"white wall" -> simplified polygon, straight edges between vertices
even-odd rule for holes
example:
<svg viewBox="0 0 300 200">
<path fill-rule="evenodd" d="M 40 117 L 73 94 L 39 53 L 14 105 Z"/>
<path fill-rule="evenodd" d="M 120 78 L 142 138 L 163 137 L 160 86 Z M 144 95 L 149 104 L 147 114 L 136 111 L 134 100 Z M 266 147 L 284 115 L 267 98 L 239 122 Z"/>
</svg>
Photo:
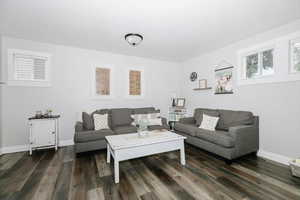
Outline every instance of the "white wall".
<svg viewBox="0 0 300 200">
<path fill-rule="evenodd" d="M 175 91 L 179 91 L 179 64 L 135 57 L 126 56 L 75 48 L 48 44 L 40 43 L 7 37 L 3 37 L 3 50 L 2 54 L 4 59 L 5 75 L 7 71 L 7 50 L 11 48 L 44 52 L 52 54 L 52 87 L 47 88 L 43 87 L 27 87 L 3 86 L 3 108 L 2 112 L 3 116 L 3 147 L 28 144 L 28 139 L 27 118 L 34 114 L 36 110 L 44 110 L 48 108 L 53 108 L 54 112 L 61 115 L 61 129 L 60 140 L 72 140 L 74 132 L 74 125 L 82 111 L 92 111 L 96 109 L 120 107 L 134 107 L 153 106 L 160 109 L 165 116 L 170 102 L 171 93 Z M 116 97 L 111 100 L 92 100 L 90 94 L 92 74 L 92 68 L 96 66 L 108 66 L 106 65 L 114 66 L 116 70 Z M 144 99 L 136 100 L 125 99 L 125 84 L 126 79 L 125 68 L 132 66 L 144 66 L 146 82 L 146 95 Z"/>
<path fill-rule="evenodd" d="M 245 110 L 251 111 L 255 114 L 260 116 L 260 148 L 262 151 L 275 153 L 287 157 L 300 157 L 300 151 L 299 145 L 300 137 L 300 125 L 299 121 L 300 113 L 300 81 L 288 82 L 282 82 L 262 84 L 239 86 L 235 84 L 234 95 L 214 95 L 213 90 L 207 91 L 193 91 L 192 89 L 196 87 L 198 83 L 190 82 L 188 78 L 190 73 L 194 71 L 197 71 L 200 79 L 208 79 L 209 85 L 212 86 L 214 82 L 214 71 L 215 67 L 220 61 L 225 60 L 235 66 L 235 72 L 234 77 L 236 83 L 236 72 L 238 59 L 237 52 L 241 49 L 247 48 L 300 30 L 300 20 L 293 23 L 277 28 L 256 36 L 215 51 L 189 60 L 183 63 L 183 77 L 182 92 L 183 96 L 187 98 L 187 105 L 190 112 L 197 107 L 220 108 L 224 109 Z M 287 69 L 288 65 L 287 56 L 278 57 L 281 69 Z M 284 46 L 279 46 L 279 51 L 287 53 L 287 49 L 282 49 Z"/>
</svg>

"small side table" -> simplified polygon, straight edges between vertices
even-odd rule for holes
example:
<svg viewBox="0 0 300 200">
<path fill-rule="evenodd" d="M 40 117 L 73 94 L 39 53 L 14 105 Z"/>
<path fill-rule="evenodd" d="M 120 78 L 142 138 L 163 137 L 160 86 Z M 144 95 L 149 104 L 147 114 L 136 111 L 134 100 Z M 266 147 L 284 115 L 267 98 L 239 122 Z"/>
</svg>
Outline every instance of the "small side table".
<svg viewBox="0 0 300 200">
<path fill-rule="evenodd" d="M 36 149 L 56 148 L 54 149 L 57 150 L 58 146 L 59 125 L 59 120 L 60 116 L 58 115 L 54 115 L 56 116 L 49 116 L 40 118 L 32 117 L 28 119 L 29 131 L 29 151 L 30 155 L 32 155 L 32 151 Z"/>
<path fill-rule="evenodd" d="M 169 108 L 169 114 L 168 123 L 170 127 L 171 130 L 174 130 L 175 123 L 179 121 L 180 119 L 185 117 L 186 115 L 186 109 L 184 108 L 173 107 Z"/>
</svg>

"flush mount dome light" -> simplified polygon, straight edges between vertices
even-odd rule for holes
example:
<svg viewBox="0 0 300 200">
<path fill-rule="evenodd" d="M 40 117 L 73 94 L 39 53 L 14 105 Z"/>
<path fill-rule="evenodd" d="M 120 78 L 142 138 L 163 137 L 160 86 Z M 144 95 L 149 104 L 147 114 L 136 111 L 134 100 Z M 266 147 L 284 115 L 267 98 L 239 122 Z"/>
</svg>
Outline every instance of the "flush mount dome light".
<svg viewBox="0 0 300 200">
<path fill-rule="evenodd" d="M 143 36 L 139 34 L 135 33 L 129 33 L 125 35 L 125 39 L 129 44 L 133 46 L 137 46 L 139 44 L 143 41 Z"/>
</svg>

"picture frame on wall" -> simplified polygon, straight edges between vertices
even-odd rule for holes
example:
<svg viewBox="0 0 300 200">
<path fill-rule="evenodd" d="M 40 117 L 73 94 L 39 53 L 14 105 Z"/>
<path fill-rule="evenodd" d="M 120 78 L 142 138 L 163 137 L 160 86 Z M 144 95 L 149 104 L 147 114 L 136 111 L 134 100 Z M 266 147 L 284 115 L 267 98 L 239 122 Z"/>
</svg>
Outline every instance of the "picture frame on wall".
<svg viewBox="0 0 300 200">
<path fill-rule="evenodd" d="M 233 94 L 233 66 L 232 66 L 230 67 L 229 67 L 218 69 L 215 70 L 215 94 Z"/>
<path fill-rule="evenodd" d="M 199 88 L 201 89 L 203 89 L 207 88 L 207 80 L 206 79 L 203 79 L 199 80 Z"/>
<path fill-rule="evenodd" d="M 185 98 L 177 98 L 176 101 L 176 107 L 180 108 L 184 108 L 185 106 Z"/>
</svg>

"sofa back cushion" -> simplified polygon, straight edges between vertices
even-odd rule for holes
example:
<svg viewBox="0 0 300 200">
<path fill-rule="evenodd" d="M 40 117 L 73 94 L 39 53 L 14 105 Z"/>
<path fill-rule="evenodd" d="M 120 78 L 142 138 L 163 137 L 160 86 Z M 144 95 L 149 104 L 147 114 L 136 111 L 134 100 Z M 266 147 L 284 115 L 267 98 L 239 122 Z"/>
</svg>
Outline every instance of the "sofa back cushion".
<svg viewBox="0 0 300 200">
<path fill-rule="evenodd" d="M 250 125 L 254 123 L 254 119 L 253 114 L 252 112 L 245 111 L 241 111 L 223 110 L 218 110 L 220 117 L 219 122 L 216 128 L 220 130 L 229 130 L 229 127 L 243 125 Z"/>
<path fill-rule="evenodd" d="M 132 110 L 128 108 L 119 108 L 117 109 L 111 109 L 112 125 L 113 127 L 125 125 L 130 125 L 132 123 L 133 119 L 131 118 Z"/>
<path fill-rule="evenodd" d="M 155 112 L 155 108 L 153 107 L 146 107 L 142 108 L 136 108 L 132 109 L 132 114 L 146 114 Z"/>
<path fill-rule="evenodd" d="M 196 109 L 195 109 L 194 113 L 194 117 L 196 121 L 196 125 L 199 126 L 201 125 L 203 118 L 203 114 L 214 117 L 219 117 L 219 112 L 217 110 L 211 109 L 198 108 Z"/>
</svg>

